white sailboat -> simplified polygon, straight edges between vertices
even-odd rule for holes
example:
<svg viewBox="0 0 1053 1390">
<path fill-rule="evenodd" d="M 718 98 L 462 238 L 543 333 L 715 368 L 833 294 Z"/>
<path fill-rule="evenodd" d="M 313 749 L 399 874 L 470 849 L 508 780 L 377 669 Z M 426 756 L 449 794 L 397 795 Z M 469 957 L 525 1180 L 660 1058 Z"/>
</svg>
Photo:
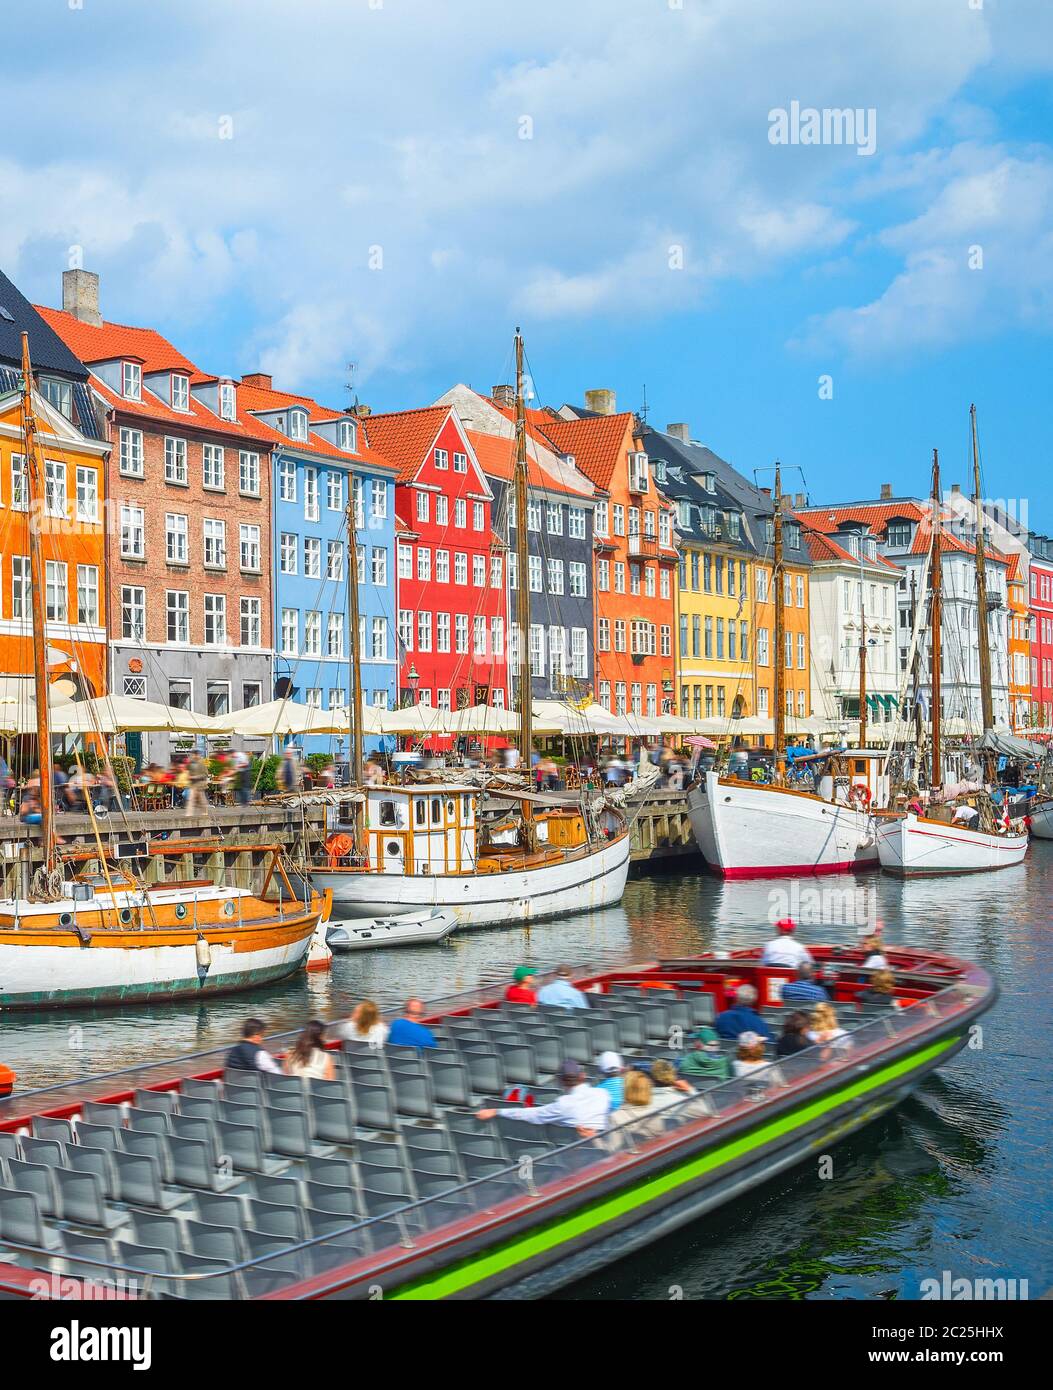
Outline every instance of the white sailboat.
<svg viewBox="0 0 1053 1390">
<path fill-rule="evenodd" d="M 769 783 L 748 781 L 710 771 L 688 791 L 688 809 L 695 837 L 709 866 L 726 878 L 772 877 L 844 872 L 877 867 L 877 848 L 869 805 L 882 795 L 878 762 L 859 749 L 846 756 L 855 762 L 840 798 L 834 776 L 820 778 L 817 792 L 785 785 L 784 745 L 785 739 L 784 675 L 780 659 L 773 664 L 775 780 Z M 775 610 L 774 653 L 782 652 L 784 611 L 781 470 L 775 469 L 772 586 Z M 865 720 L 865 700 L 861 690 L 861 721 Z M 861 685 L 865 684 L 865 665 L 861 665 Z M 865 662 L 865 634 L 860 659 Z M 866 740 L 861 723 L 861 743 Z"/>
<path fill-rule="evenodd" d="M 1028 849 L 1027 830 L 1016 830 L 1007 822 L 996 824 L 989 796 L 983 803 L 975 826 L 952 823 L 948 807 L 944 817 L 913 813 L 878 820 L 877 844 L 882 869 L 903 877 L 974 872 L 1010 867 L 1022 861 Z M 941 672 L 942 620 L 941 505 L 938 454 L 934 449 L 931 494 L 933 535 L 929 618 L 932 638 L 931 665 L 932 709 L 931 786 L 935 791 L 943 785 L 941 746 Z M 987 610 L 986 574 L 975 409 L 971 407 L 976 525 L 976 572 L 980 669 L 984 729 L 988 732 L 994 726 Z"/>
<path fill-rule="evenodd" d="M 461 927 L 509 925 L 573 912 L 597 910 L 619 903 L 623 894 L 629 867 L 630 837 L 624 815 L 602 797 L 561 804 L 527 790 L 525 771 L 522 790 L 502 791 L 503 804 L 490 814 L 483 787 L 450 781 L 362 787 L 362 694 L 356 650 L 358 628 L 355 584 L 350 584 L 351 683 L 353 692 L 352 779 L 356 785 L 354 823 L 328 837 L 328 862 L 315 864 L 311 875 L 315 887 L 332 892 L 334 904 L 348 916 L 369 918 L 449 909 Z M 517 589 L 519 644 L 519 727 L 522 768 L 530 770 L 532 748 L 532 683 L 528 635 L 531 621 L 529 584 L 522 580 Z M 522 335 L 516 330 L 516 464 L 514 478 L 517 516 L 528 516 L 526 432 Z M 527 526 L 517 527 L 518 573 L 529 574 Z M 349 574 L 356 574 L 355 518 L 348 514 Z"/>
</svg>

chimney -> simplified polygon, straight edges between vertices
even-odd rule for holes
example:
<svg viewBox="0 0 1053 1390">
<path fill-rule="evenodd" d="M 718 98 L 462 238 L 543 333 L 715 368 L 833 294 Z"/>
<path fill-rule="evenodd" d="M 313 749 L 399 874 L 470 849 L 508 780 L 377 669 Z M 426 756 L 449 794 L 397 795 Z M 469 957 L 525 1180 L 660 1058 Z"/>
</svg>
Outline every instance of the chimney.
<svg viewBox="0 0 1053 1390">
<path fill-rule="evenodd" d="M 497 406 L 503 408 L 510 408 L 515 406 L 515 391 L 512 385 L 505 384 L 493 386 L 491 396 L 493 403 Z"/>
<path fill-rule="evenodd" d="M 63 310 L 81 321 L 100 328 L 103 322 L 99 309 L 99 274 L 79 269 L 63 271 L 62 286 Z"/>
<path fill-rule="evenodd" d="M 667 434 L 678 439 L 682 442 L 686 443 L 690 443 L 690 428 L 688 423 L 669 423 L 666 428 Z"/>
<path fill-rule="evenodd" d="M 770 498 L 772 494 L 772 490 L 770 486 L 764 486 L 759 489 L 764 495 Z"/>
<path fill-rule="evenodd" d="M 260 372 L 245 374 L 241 379 L 242 384 L 251 388 L 267 390 L 272 390 L 272 375 Z"/>
<path fill-rule="evenodd" d="M 585 409 L 600 415 L 612 415 L 616 413 L 616 395 L 614 391 L 606 388 L 585 391 Z"/>
<path fill-rule="evenodd" d="M 788 494 L 782 494 L 780 498 L 780 509 L 785 513 L 791 512 L 792 507 L 792 497 Z"/>
<path fill-rule="evenodd" d="M 805 493 L 795 493 L 793 500 L 793 505 L 795 509 L 803 509 L 807 504 L 807 497 Z"/>
<path fill-rule="evenodd" d="M 960 494 L 961 490 L 960 483 L 952 483 L 950 491 L 952 495 L 956 495 Z"/>
</svg>

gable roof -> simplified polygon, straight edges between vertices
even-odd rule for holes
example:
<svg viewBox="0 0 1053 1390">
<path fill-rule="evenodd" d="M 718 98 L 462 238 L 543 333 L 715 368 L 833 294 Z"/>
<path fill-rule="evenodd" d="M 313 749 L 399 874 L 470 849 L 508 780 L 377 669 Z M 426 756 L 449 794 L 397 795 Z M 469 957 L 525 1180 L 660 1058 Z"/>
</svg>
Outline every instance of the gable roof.
<svg viewBox="0 0 1053 1390">
<path fill-rule="evenodd" d="M 514 479 L 516 447 L 514 439 L 483 434 L 468 430 L 467 434 L 483 472 L 506 483 Z M 592 489 L 587 479 L 582 478 L 580 487 L 571 486 L 567 480 L 558 477 L 544 469 L 538 461 L 528 455 L 527 462 L 528 487 L 544 491 L 558 493 L 580 500 L 592 499 Z"/>
<path fill-rule="evenodd" d="M 452 412 L 449 406 L 431 406 L 403 411 L 367 416 L 365 423 L 370 444 L 384 456 L 392 461 L 398 469 L 397 482 L 410 482 L 415 477 L 445 422 Z"/>
<path fill-rule="evenodd" d="M 874 503 L 861 503 L 802 509 L 798 514 L 803 524 L 826 535 L 836 534 L 844 525 L 854 523 L 863 527 L 881 542 L 885 542 L 889 523 L 899 518 L 916 523 L 909 554 L 922 557 L 928 554 L 932 533 L 932 517 L 929 503 L 910 498 L 903 498 Z M 953 552 L 976 556 L 975 542 L 963 540 L 948 528 L 959 516 L 944 503 L 941 507 L 941 548 L 943 552 Z M 986 549 L 986 558 L 995 563 L 1007 564 L 1006 556 L 989 545 Z"/>
<path fill-rule="evenodd" d="M 0 313 L 0 361 L 20 369 L 22 357 L 21 333 L 28 332 L 31 363 L 35 369 L 47 372 L 56 372 L 83 382 L 87 381 L 88 371 L 82 362 L 42 315 L 4 274 L 0 271 L 0 306 L 10 317 Z"/>
<path fill-rule="evenodd" d="M 242 381 L 238 387 L 238 408 L 249 413 L 258 429 L 272 441 L 272 450 L 276 452 L 282 448 L 338 459 L 347 465 L 356 460 L 369 463 L 379 468 L 394 470 L 395 464 L 369 444 L 363 420 L 357 419 L 356 449 L 353 453 L 342 449 L 309 427 L 313 424 L 339 420 L 348 417 L 321 406 L 310 397 L 249 384 Z M 301 441 L 293 440 L 259 418 L 259 414 L 290 409 L 294 407 L 306 409 L 308 416 L 308 439 Z"/>
<path fill-rule="evenodd" d="M 546 417 L 533 422 L 558 453 L 574 455 L 576 466 L 598 487 L 608 491 L 616 468 L 624 457 L 626 436 L 633 434 L 635 417 L 628 412 L 613 415 L 591 416 L 583 419 L 567 420 Z"/>
<path fill-rule="evenodd" d="M 802 522 L 805 542 L 813 561 L 817 563 L 825 561 L 847 562 L 856 567 L 860 564 L 860 560 L 830 536 L 809 527 L 806 522 Z M 901 568 L 879 554 L 872 559 L 864 557 L 862 564 L 884 568 L 899 574 Z"/>
</svg>

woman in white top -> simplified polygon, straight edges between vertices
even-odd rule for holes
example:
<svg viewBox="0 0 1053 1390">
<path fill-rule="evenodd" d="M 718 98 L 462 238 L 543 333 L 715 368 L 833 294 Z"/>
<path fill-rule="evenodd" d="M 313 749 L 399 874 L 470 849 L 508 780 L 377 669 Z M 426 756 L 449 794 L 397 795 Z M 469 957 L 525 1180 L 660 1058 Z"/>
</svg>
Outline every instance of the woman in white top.
<svg viewBox="0 0 1053 1390">
<path fill-rule="evenodd" d="M 748 1031 L 739 1035 L 737 1053 L 732 1065 L 734 1077 L 744 1077 L 765 1069 L 769 1066 L 769 1062 L 765 1057 L 765 1039 L 758 1034 Z"/>
<path fill-rule="evenodd" d="M 341 1037 L 351 1041 L 365 1043 L 376 1049 L 382 1049 L 386 1042 L 389 1030 L 388 1025 L 381 1020 L 378 1006 L 372 1001 L 366 1000 L 359 1003 L 355 1008 L 348 1023 L 341 1029 Z"/>
<path fill-rule="evenodd" d="M 664 1128 L 660 1113 L 664 1106 L 655 1100 L 653 1084 L 647 1075 L 637 1070 L 630 1070 L 624 1076 L 624 1102 L 610 1116 L 610 1131 L 607 1137 L 607 1146 L 612 1152 L 625 1147 L 630 1137 L 634 1143 L 648 1139 L 662 1133 Z M 627 1130 L 619 1132 L 619 1126 L 629 1125 Z"/>
<path fill-rule="evenodd" d="M 812 1044 L 824 1045 L 849 1046 L 848 1035 L 845 1029 L 839 1027 L 835 1010 L 829 1003 L 823 1002 L 816 1005 L 811 1015 L 810 1026 L 805 1035 Z"/>
<path fill-rule="evenodd" d="M 311 1021 L 305 1028 L 285 1058 L 284 1068 L 286 1075 L 309 1079 L 332 1081 L 335 1076 L 335 1066 L 332 1058 L 324 1046 L 324 1024 L 318 1021 Z"/>
</svg>

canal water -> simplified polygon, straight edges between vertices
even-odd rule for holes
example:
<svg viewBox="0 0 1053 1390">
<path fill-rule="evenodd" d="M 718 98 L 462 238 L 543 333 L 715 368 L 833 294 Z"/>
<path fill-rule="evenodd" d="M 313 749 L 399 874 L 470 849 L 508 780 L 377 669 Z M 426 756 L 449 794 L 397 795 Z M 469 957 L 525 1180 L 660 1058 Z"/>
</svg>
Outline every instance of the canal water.
<svg viewBox="0 0 1053 1390">
<path fill-rule="evenodd" d="M 1053 1010 L 1049 1001 L 1053 982 L 1053 843 L 1036 842 L 1025 864 L 998 873 L 906 883 L 885 877 L 726 884 L 694 870 L 632 881 L 619 908 L 532 926 L 457 934 L 441 947 L 338 955 L 332 972 L 196 1008 L 171 1004 L 120 1011 L 0 1017 L 0 1060 L 17 1071 L 21 1089 L 230 1043 L 249 1012 L 265 1017 L 269 1032 L 295 1026 L 308 1017 L 343 1018 L 360 997 L 391 1005 L 416 992 L 426 998 L 505 980 L 518 963 L 623 963 L 755 944 L 771 935 L 770 922 L 789 911 L 802 922 L 801 939 L 855 942 L 861 925 L 881 922 L 887 942 L 925 946 L 976 961 L 994 974 L 1001 986 L 1001 1001 L 983 1021 L 982 1048 L 965 1051 L 930 1079 L 900 1108 L 834 1148 L 831 1177 L 803 1167 L 566 1292 L 580 1299 L 899 1298 L 921 1296 L 923 1278 L 1026 1278 L 1032 1298 L 1053 1286 Z"/>
</svg>

